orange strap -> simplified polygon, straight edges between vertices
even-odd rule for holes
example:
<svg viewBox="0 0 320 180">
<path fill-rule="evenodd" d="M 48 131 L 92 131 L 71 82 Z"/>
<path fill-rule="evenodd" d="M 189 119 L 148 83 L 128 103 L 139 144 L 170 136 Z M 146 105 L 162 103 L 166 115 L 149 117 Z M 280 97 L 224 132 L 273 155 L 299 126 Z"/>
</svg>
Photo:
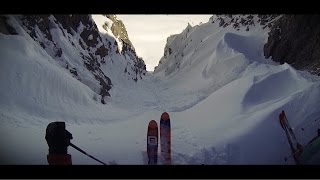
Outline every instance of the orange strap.
<svg viewBox="0 0 320 180">
<path fill-rule="evenodd" d="M 72 165 L 71 155 L 67 154 L 63 155 L 59 154 L 51 154 L 47 155 L 47 160 L 50 166 L 51 165 Z"/>
</svg>

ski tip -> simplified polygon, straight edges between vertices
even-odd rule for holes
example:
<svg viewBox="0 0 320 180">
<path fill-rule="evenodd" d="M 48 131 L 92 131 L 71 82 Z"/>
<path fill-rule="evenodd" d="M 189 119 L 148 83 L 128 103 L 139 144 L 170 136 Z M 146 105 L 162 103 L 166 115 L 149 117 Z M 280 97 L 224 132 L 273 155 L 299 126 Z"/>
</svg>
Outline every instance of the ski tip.
<svg viewBox="0 0 320 180">
<path fill-rule="evenodd" d="M 151 120 L 149 123 L 149 127 L 157 127 L 157 122 L 155 120 Z"/>
<path fill-rule="evenodd" d="M 167 112 L 163 112 L 165 113 L 162 113 L 161 118 L 163 120 L 169 120 L 170 118 L 168 113 Z"/>
</svg>

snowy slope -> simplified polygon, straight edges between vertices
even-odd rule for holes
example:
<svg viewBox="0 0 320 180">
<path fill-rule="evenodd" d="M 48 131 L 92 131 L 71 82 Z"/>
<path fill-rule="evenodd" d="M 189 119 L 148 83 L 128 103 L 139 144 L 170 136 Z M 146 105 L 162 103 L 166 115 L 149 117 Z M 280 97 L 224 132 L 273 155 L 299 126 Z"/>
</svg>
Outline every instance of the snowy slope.
<svg viewBox="0 0 320 180">
<path fill-rule="evenodd" d="M 51 58 L 48 60 L 62 69 L 64 68 L 76 79 L 87 86 L 97 94 L 97 98 L 105 105 L 106 99 L 110 95 L 108 91 L 113 87 L 112 81 L 117 79 L 120 75 L 120 78 L 131 79 L 136 81 L 141 79 L 146 70 L 143 66 L 144 64 L 143 60 L 137 57 L 134 50 L 128 51 L 122 51 L 123 48 L 118 39 L 113 36 L 108 27 L 105 27 L 106 30 L 101 32 L 98 31 L 103 24 L 96 25 L 90 15 L 79 15 L 75 16 L 61 15 L 16 15 L 14 16 L 9 15 L 1 17 L 2 23 L 8 24 L 5 27 L 14 29 L 19 35 L 24 36 L 30 41 L 40 45 Z M 103 20 L 109 20 L 105 16 Z"/>
<path fill-rule="evenodd" d="M 305 144 L 316 135 L 319 121 L 313 121 L 320 118 L 320 92 L 320 78 L 305 72 L 297 71 L 288 64 L 280 65 L 264 58 L 262 48 L 266 41 L 268 29 L 258 24 L 252 26 L 248 32 L 245 27 L 236 30 L 233 26 L 221 27 L 215 16 L 207 23 L 193 27 L 189 26 L 180 34 L 172 36 L 168 39 L 167 51 L 171 50 L 161 61 L 154 74 L 148 73 L 141 81 L 135 82 L 127 79 L 128 77 L 119 75 L 112 80 L 113 85 L 106 106 L 93 100 L 95 93 L 89 88 L 52 63 L 45 51 L 37 44 L 23 36 L 8 35 L 0 34 L 1 75 L 0 104 L 0 142 L 9 142 L 0 151 L 0 164 L 47 164 L 46 157 L 48 150 L 44 137 L 47 124 L 53 121 L 66 121 L 67 129 L 74 135 L 72 142 L 90 154 L 107 163 L 114 164 L 146 164 L 146 133 L 148 122 L 153 119 L 158 122 L 162 112 L 166 111 L 170 114 L 172 129 L 172 154 L 173 164 L 294 164 L 293 160 L 284 161 L 284 157 L 290 156 L 290 149 L 285 135 L 277 119 L 280 112 L 284 109 L 300 143 Z M 70 147 L 69 150 L 74 164 L 100 164 Z M 111 73 L 123 72 L 119 62 L 112 69 Z"/>
</svg>

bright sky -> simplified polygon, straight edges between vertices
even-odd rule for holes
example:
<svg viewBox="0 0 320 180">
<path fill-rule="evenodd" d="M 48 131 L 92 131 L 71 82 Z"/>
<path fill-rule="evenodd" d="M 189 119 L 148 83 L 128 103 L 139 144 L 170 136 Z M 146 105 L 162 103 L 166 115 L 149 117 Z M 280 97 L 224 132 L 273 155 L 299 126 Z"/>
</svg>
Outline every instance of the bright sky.
<svg viewBox="0 0 320 180">
<path fill-rule="evenodd" d="M 201 22 L 205 23 L 209 21 L 209 18 L 213 15 L 117 15 L 118 19 L 123 21 L 124 24 L 128 33 L 129 38 L 136 50 L 138 56 L 142 57 L 145 62 L 148 71 L 153 71 L 155 66 L 157 66 L 160 59 L 164 53 L 164 48 L 166 44 L 167 38 L 171 35 L 180 33 L 187 27 L 188 21 L 193 27 Z M 94 15 L 93 18 L 97 20 Z"/>
</svg>

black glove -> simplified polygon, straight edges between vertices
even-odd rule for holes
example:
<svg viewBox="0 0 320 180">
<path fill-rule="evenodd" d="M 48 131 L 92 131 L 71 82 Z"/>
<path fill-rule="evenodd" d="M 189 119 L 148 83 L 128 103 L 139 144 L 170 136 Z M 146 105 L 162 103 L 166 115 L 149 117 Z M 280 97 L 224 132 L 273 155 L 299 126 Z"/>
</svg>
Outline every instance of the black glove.
<svg viewBox="0 0 320 180">
<path fill-rule="evenodd" d="M 48 144 L 49 148 L 49 154 L 67 154 L 67 148 L 70 144 L 70 139 L 73 139 L 72 134 L 65 129 L 65 122 L 53 122 L 49 124 L 46 129 L 46 133 L 45 138 Z"/>
</svg>

